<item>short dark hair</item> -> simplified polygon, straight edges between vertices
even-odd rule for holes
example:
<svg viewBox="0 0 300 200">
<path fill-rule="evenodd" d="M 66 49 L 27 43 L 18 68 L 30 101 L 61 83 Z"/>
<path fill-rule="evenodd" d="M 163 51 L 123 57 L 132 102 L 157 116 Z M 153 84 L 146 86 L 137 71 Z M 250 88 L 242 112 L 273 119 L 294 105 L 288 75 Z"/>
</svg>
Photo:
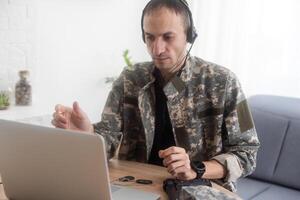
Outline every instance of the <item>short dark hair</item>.
<svg viewBox="0 0 300 200">
<path fill-rule="evenodd" d="M 144 17 L 146 14 L 150 14 L 150 13 L 163 7 L 166 8 L 167 8 L 173 11 L 177 14 L 180 14 L 182 17 L 185 28 L 186 35 L 187 34 L 189 29 L 192 25 L 191 18 L 188 8 L 188 5 L 186 1 L 184 0 L 151 0 L 145 7 L 142 14 L 141 23 L 141 27 L 144 35 L 143 24 Z"/>
</svg>

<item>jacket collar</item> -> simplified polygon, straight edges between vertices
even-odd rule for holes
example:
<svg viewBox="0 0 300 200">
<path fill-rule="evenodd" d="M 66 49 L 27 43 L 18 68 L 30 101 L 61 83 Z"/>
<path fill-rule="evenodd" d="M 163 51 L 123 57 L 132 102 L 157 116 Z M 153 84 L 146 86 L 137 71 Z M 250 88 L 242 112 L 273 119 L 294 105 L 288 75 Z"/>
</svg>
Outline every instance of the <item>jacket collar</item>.
<svg viewBox="0 0 300 200">
<path fill-rule="evenodd" d="M 188 56 L 188 57 L 185 64 L 182 68 L 182 69 L 178 71 L 174 77 L 164 86 L 164 90 L 166 93 L 166 95 L 169 94 L 177 93 L 178 94 L 182 92 L 184 90 L 186 83 L 190 81 L 193 73 L 191 73 L 194 60 L 193 59 L 191 56 Z M 151 63 L 148 69 L 149 69 L 149 75 L 150 73 L 149 81 L 143 86 L 142 90 L 144 91 L 148 89 L 154 83 L 156 79 L 154 75 L 156 69 L 154 64 L 152 61 Z"/>
<path fill-rule="evenodd" d="M 166 95 L 167 96 L 172 97 L 176 96 L 180 94 L 184 91 L 186 87 L 186 83 L 190 81 L 193 73 L 191 73 L 192 68 L 193 64 L 193 59 L 189 56 L 186 61 L 185 65 L 182 68 L 164 87 L 164 89 L 163 89 Z"/>
</svg>

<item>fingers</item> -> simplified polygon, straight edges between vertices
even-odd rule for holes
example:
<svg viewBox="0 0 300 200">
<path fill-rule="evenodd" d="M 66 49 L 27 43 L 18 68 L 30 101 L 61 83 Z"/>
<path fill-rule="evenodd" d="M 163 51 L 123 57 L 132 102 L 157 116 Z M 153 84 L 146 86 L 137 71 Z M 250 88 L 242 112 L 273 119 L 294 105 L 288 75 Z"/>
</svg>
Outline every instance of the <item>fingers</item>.
<svg viewBox="0 0 300 200">
<path fill-rule="evenodd" d="M 63 123 L 67 123 L 67 119 L 66 118 L 62 113 L 54 112 L 53 115 L 53 119 L 56 121 Z"/>
<path fill-rule="evenodd" d="M 167 163 L 165 166 L 167 167 L 167 171 L 173 175 L 175 173 L 180 173 L 177 170 L 182 167 L 185 167 L 185 169 L 191 169 L 190 164 L 190 160 L 188 154 L 177 154 L 181 156 L 177 156 L 178 159 L 171 160 L 173 159 L 171 158 L 168 164 L 166 160 L 166 164 Z M 172 157 L 172 156 L 173 155 L 169 156 Z"/>
<path fill-rule="evenodd" d="M 186 166 L 184 165 L 186 164 L 184 160 L 180 160 L 176 162 L 174 162 L 172 163 L 167 166 L 167 171 L 173 175 L 173 171 L 174 173 L 176 169 L 182 166 Z"/>
<path fill-rule="evenodd" d="M 170 147 L 164 150 L 159 151 L 159 157 L 161 158 L 165 158 L 171 155 L 172 154 L 177 154 L 186 153 L 185 149 L 180 147 L 173 146 L 171 147 Z"/>
<path fill-rule="evenodd" d="M 174 163 L 173 163 L 168 166 L 168 172 L 173 176 L 181 180 L 188 180 L 195 179 L 197 176 L 196 172 L 195 172 L 191 169 L 190 164 L 187 163 L 183 161 L 179 161 Z"/>
<path fill-rule="evenodd" d="M 84 117 L 84 113 L 82 109 L 79 107 L 79 104 L 76 100 L 73 104 L 73 110 L 75 115 L 78 119 L 82 119 Z"/>
<path fill-rule="evenodd" d="M 73 110 L 77 113 L 81 112 L 80 111 L 80 108 L 78 103 L 79 102 L 75 101 L 73 103 Z"/>
<path fill-rule="evenodd" d="M 171 163 L 175 162 L 180 160 L 189 161 L 189 157 L 184 148 L 173 146 L 163 150 L 159 151 L 159 157 L 162 158 L 163 158 L 163 162 L 164 166 L 168 167 Z"/>
<path fill-rule="evenodd" d="M 164 166 L 168 167 L 171 163 L 182 160 L 182 161 L 187 162 L 188 158 L 188 155 L 184 153 L 179 153 L 181 154 L 172 154 L 166 157 L 163 161 Z"/>
<path fill-rule="evenodd" d="M 70 107 L 65 106 L 60 104 L 57 104 L 55 107 L 55 111 L 59 113 L 67 113 L 70 112 L 68 113 L 72 112 L 72 108 Z"/>
<path fill-rule="evenodd" d="M 164 159 L 163 160 L 163 165 L 167 167 L 167 170 L 169 173 L 177 178 L 185 180 L 194 178 L 196 176 L 195 175 L 191 173 L 191 169 L 189 156 L 186 152 L 184 148 L 172 146 L 164 150 L 159 151 L 159 157 Z"/>
<path fill-rule="evenodd" d="M 68 112 L 71 112 L 72 109 L 68 107 L 58 104 L 55 107 L 55 111 L 52 116 L 53 116 L 53 118 L 51 122 L 53 126 L 60 128 L 64 128 L 65 130 L 67 127 L 68 118 L 67 120 L 68 115 Z"/>
<path fill-rule="evenodd" d="M 53 119 L 51 122 L 53 126 L 57 127 L 58 128 L 67 129 L 67 123 L 64 123 L 58 122 Z"/>
<path fill-rule="evenodd" d="M 67 119 L 62 114 L 55 112 L 53 114 L 53 118 L 51 122 L 53 126 L 54 125 L 56 127 L 63 128 L 67 128 Z"/>
</svg>

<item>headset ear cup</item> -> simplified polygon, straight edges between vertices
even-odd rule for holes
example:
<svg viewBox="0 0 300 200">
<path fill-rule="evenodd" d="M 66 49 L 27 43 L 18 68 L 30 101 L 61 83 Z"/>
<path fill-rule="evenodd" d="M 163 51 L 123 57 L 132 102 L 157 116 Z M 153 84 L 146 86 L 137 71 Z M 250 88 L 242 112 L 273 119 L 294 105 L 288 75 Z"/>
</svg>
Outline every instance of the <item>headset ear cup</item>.
<svg viewBox="0 0 300 200">
<path fill-rule="evenodd" d="M 192 32 L 191 43 L 195 43 L 194 42 L 196 39 L 198 35 L 194 26 L 193 25 Z"/>
<path fill-rule="evenodd" d="M 191 43 L 190 44 L 194 43 L 194 42 L 196 39 L 198 35 L 194 26 L 190 28 L 189 29 L 187 35 L 187 42 Z"/>
<path fill-rule="evenodd" d="M 190 43 L 191 43 L 192 37 L 192 33 L 190 27 L 187 32 L 187 42 Z"/>
</svg>

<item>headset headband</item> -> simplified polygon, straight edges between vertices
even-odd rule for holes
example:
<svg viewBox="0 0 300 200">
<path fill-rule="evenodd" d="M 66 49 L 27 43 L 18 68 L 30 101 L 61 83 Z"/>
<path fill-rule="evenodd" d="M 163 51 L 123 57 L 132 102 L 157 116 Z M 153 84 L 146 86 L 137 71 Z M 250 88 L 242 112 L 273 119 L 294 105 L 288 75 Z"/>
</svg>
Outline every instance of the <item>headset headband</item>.
<svg viewBox="0 0 300 200">
<path fill-rule="evenodd" d="M 187 30 L 187 42 L 193 44 L 195 40 L 197 37 L 197 33 L 195 28 L 194 25 L 191 11 L 190 10 L 188 4 L 185 0 L 173 0 L 175 1 L 179 1 L 185 7 L 187 12 L 188 12 L 189 17 L 190 25 Z M 148 6 L 153 0 L 150 0 L 147 4 L 143 10 L 141 21 L 142 37 L 142 38 L 145 43 L 145 36 L 143 27 L 143 23 L 145 12 L 145 10 Z"/>
</svg>

